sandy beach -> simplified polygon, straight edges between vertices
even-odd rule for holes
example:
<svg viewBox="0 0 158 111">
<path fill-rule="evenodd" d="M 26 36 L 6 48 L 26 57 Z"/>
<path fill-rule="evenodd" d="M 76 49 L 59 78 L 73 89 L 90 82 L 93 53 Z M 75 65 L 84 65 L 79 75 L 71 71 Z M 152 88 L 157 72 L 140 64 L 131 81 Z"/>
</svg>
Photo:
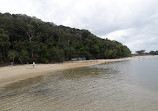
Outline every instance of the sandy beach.
<svg viewBox="0 0 158 111">
<path fill-rule="evenodd" d="M 137 56 L 135 57 L 131 57 L 119 59 L 108 59 L 92 60 L 76 61 L 71 61 L 62 63 L 50 64 L 36 64 L 34 69 L 32 65 L 33 64 L 27 65 L 10 66 L 2 67 L 0 69 L 0 86 L 6 85 L 6 84 L 20 80 L 28 78 L 30 78 L 44 74 L 60 71 L 67 69 L 82 67 L 94 65 L 105 63 L 107 64 L 107 63 L 119 61 L 132 60 L 137 59 L 141 59 L 153 57 L 158 57 L 158 56 Z"/>
</svg>

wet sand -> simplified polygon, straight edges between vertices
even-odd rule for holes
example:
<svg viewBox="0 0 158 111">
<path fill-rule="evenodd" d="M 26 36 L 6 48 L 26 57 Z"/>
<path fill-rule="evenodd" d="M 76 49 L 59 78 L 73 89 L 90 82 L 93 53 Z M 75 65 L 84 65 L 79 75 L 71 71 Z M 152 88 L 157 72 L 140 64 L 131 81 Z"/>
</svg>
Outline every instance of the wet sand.
<svg viewBox="0 0 158 111">
<path fill-rule="evenodd" d="M 54 64 L 36 64 L 34 69 L 32 65 L 33 64 L 27 65 L 10 66 L 5 67 L 1 67 L 0 70 L 0 86 L 6 85 L 6 84 L 17 81 L 18 80 L 27 79 L 25 78 L 30 78 L 44 74 L 60 71 L 67 69 L 82 67 L 94 65 L 105 63 L 115 62 L 120 61 L 130 60 L 137 59 L 142 59 L 152 57 L 158 57 L 158 56 L 137 56 L 135 57 L 131 57 L 119 59 L 108 59 L 92 60 L 76 61 L 71 61 L 62 63 Z"/>
</svg>

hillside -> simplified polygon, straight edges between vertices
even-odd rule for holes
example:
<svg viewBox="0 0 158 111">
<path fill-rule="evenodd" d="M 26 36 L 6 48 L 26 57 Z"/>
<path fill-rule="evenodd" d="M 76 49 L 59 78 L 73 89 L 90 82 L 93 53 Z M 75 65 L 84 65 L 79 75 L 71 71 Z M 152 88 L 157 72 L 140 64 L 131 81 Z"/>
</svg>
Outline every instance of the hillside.
<svg viewBox="0 0 158 111">
<path fill-rule="evenodd" d="M 47 22 L 43 22 L 42 20 L 38 19 L 35 17 L 31 17 L 26 15 L 5 13 L 5 14 L 0 13 L 0 63 L 3 64 L 8 62 L 13 61 L 17 63 L 23 63 L 35 61 L 39 63 L 45 63 L 60 62 L 64 61 L 71 60 L 71 58 L 85 57 L 87 59 L 99 59 L 114 58 L 118 58 L 128 56 L 132 53 L 131 52 L 128 47 L 127 47 L 116 41 L 112 41 L 107 39 L 102 39 L 92 34 L 87 30 L 81 30 L 73 28 L 62 26 L 58 26 L 53 23 Z"/>
</svg>

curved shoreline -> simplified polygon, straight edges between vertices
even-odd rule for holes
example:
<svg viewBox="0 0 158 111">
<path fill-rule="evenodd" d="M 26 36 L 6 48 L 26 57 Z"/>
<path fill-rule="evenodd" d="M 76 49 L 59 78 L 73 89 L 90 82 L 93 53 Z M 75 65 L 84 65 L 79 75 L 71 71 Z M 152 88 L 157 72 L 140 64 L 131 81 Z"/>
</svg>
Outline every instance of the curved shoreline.
<svg viewBox="0 0 158 111">
<path fill-rule="evenodd" d="M 158 57 L 158 56 L 137 56 L 135 57 L 131 57 L 119 59 L 108 59 L 92 60 L 76 61 L 70 61 L 62 63 L 54 64 L 36 64 L 35 68 L 33 68 L 32 64 L 28 65 L 11 66 L 1 67 L 0 70 L 0 87 L 5 85 L 9 83 L 15 82 L 16 81 L 25 79 L 34 77 L 45 74 L 50 73 L 51 73 L 68 69 L 82 67 L 94 65 L 105 63 L 115 62 L 120 61 L 132 60 L 137 59 L 141 59 L 154 57 Z"/>
</svg>

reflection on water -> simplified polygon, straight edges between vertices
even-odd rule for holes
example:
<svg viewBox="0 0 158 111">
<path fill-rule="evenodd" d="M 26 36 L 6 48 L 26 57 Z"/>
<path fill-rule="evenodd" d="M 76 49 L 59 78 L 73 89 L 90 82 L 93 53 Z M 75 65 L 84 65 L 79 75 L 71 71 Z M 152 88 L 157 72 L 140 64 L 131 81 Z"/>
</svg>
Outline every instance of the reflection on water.
<svg viewBox="0 0 158 111">
<path fill-rule="evenodd" d="M 28 79 L 14 83 L 0 89 L 0 111 L 158 111 L 158 96 L 157 83 L 155 86 L 156 79 L 154 79 L 158 77 L 157 73 L 158 69 L 153 68 L 150 63 L 149 67 L 148 65 L 149 63 L 157 61 L 153 59 L 146 59 L 142 60 L 137 60 L 98 65 L 94 66 L 80 68 L 67 70 L 55 73 L 56 74 L 49 74 L 41 76 L 34 78 Z M 152 78 L 155 77 L 153 80 L 147 80 Z"/>
</svg>

